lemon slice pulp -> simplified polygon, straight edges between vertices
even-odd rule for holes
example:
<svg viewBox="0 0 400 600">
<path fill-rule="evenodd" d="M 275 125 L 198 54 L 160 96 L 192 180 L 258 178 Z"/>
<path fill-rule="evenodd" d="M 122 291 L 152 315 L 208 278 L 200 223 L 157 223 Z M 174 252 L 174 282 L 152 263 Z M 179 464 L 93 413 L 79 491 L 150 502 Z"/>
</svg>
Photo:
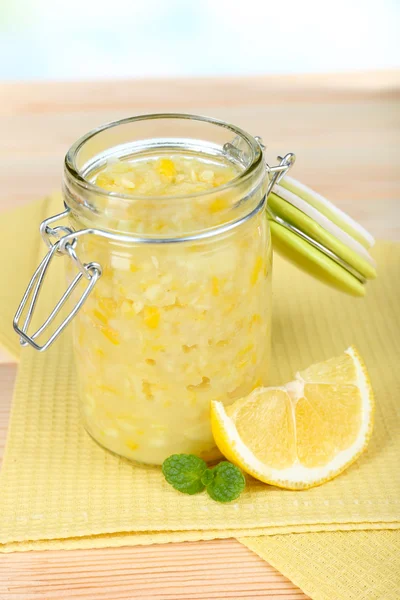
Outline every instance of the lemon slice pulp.
<svg viewBox="0 0 400 600">
<path fill-rule="evenodd" d="M 373 394 L 366 367 L 356 349 L 352 346 L 340 356 L 314 365 L 296 374 L 295 380 L 281 387 L 257 388 L 252 393 L 229 406 L 216 401 L 212 402 L 211 419 L 213 434 L 220 451 L 230 460 L 254 477 L 269 484 L 291 489 L 304 489 L 318 485 L 333 478 L 354 462 L 366 447 L 372 433 L 374 404 Z"/>
</svg>

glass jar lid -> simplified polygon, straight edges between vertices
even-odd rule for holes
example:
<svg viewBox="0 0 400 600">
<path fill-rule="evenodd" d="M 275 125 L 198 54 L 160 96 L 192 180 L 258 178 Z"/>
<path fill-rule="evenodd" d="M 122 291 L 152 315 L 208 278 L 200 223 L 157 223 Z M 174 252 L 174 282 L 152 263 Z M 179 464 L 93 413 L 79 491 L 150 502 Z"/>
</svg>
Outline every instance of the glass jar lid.
<svg viewBox="0 0 400 600">
<path fill-rule="evenodd" d="M 367 281 L 376 277 L 376 264 L 369 252 L 374 243 L 374 238 L 359 224 L 320 194 L 291 177 L 284 176 L 274 187 L 268 199 L 267 213 L 270 223 L 274 248 L 296 265 L 321 280 L 343 291 L 356 296 L 365 296 Z"/>
</svg>

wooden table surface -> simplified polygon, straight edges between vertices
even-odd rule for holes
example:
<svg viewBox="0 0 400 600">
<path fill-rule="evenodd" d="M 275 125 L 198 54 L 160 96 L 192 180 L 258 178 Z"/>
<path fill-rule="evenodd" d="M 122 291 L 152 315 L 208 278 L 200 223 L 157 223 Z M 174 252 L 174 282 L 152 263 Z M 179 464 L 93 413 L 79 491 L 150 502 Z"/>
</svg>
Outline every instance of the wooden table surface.
<svg viewBox="0 0 400 600">
<path fill-rule="evenodd" d="M 21 205 L 60 187 L 63 155 L 75 140 L 90 129 L 106 122 L 139 113 L 169 111 L 201 113 L 231 121 L 255 135 L 261 135 L 268 148 L 267 157 L 272 164 L 278 154 L 294 151 L 298 156 L 294 175 L 323 193 L 356 218 L 378 238 L 400 239 L 400 71 L 338 75 L 278 76 L 256 78 L 56 83 L 0 83 L 0 209 Z M 145 547 L 96 550 L 16 553 L 0 556 L 0 600 L 58 600 L 62 598 L 112 600 L 129 600 L 145 598 L 164 599 L 273 598 L 283 600 L 303 600 L 307 598 L 296 586 L 235 540 L 173 544 Z M 16 366 L 3 351 L 0 358 L 0 447 L 3 451 Z"/>
</svg>

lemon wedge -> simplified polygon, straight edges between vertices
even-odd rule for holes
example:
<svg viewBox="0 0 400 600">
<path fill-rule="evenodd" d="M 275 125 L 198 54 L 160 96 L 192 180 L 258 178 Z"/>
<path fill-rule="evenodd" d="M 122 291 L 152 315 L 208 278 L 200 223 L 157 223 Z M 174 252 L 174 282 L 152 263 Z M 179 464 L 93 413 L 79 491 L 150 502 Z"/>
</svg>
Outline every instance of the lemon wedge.
<svg viewBox="0 0 400 600">
<path fill-rule="evenodd" d="M 311 366 L 307 369 L 296 374 L 295 380 L 281 387 L 257 388 L 247 396 L 238 400 L 228 407 L 217 401 L 213 401 L 211 407 L 211 421 L 213 434 L 217 445 L 226 458 L 257 479 L 275 486 L 291 489 L 306 489 L 323 483 L 335 477 L 356 460 L 367 446 L 373 429 L 374 398 L 366 367 L 355 347 L 351 346 L 340 356 Z"/>
</svg>

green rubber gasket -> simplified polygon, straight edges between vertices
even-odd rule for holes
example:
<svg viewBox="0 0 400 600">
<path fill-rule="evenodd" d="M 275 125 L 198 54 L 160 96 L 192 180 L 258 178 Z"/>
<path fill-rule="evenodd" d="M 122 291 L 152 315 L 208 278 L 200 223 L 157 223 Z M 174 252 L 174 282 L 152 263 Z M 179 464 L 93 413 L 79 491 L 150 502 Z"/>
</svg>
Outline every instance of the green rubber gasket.
<svg viewBox="0 0 400 600">
<path fill-rule="evenodd" d="M 377 276 L 376 269 L 370 263 L 325 229 L 313 219 L 285 200 L 272 192 L 268 199 L 268 205 L 272 212 L 286 222 L 293 225 L 298 229 L 320 244 L 328 249 L 340 258 L 367 279 L 373 279 Z"/>
<path fill-rule="evenodd" d="M 344 268 L 300 237 L 280 224 L 270 220 L 270 226 L 272 235 L 273 247 L 295 265 L 320 280 L 340 290 L 355 296 L 361 297 L 365 295 L 365 287 L 356 277 L 351 274 Z"/>
</svg>

